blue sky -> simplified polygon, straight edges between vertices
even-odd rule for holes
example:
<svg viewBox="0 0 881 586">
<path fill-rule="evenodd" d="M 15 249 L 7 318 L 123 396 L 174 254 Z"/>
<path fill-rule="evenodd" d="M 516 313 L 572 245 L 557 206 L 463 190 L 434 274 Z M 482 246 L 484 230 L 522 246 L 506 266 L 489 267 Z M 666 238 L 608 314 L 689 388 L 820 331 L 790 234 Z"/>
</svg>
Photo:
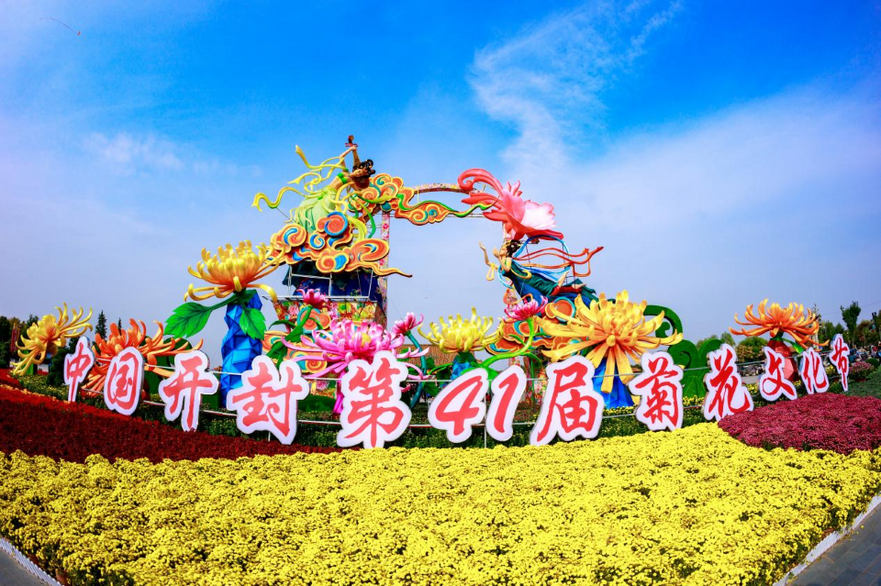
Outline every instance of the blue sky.
<svg viewBox="0 0 881 586">
<path fill-rule="evenodd" d="M 674 307 L 694 340 L 732 325 L 733 314 L 764 298 L 818 305 L 825 316 L 840 319 L 839 306 L 858 299 L 866 316 L 881 309 L 881 6 L 868 2 L 731 3 L 661 2 L 512 3 L 440 2 L 398 3 L 143 3 L 136 5 L 54 2 L 0 2 L 0 201 L 4 219 L 0 237 L 8 278 L 0 290 L 0 314 L 48 313 L 61 301 L 105 310 L 110 318 L 166 319 L 192 281 L 185 268 L 198 260 L 200 250 L 244 239 L 264 242 L 280 225 L 281 216 L 249 208 L 254 192 L 272 193 L 301 172 L 294 144 L 316 159 L 337 154 L 350 133 L 380 168 L 412 184 L 453 180 L 467 167 L 486 167 L 502 180 L 522 179 L 526 198 L 553 203 L 570 248 L 604 245 L 589 284 L 612 295 L 627 288 L 633 297 Z M 392 263 L 415 276 L 390 282 L 392 317 L 411 309 L 431 319 L 453 312 L 501 315 L 501 285 L 487 282 L 477 241 L 497 245 L 500 229 L 488 221 L 466 220 L 421 229 L 397 223 L 392 228 Z M 210 346 L 218 346 L 224 327 L 218 315 L 207 331 Z"/>
</svg>

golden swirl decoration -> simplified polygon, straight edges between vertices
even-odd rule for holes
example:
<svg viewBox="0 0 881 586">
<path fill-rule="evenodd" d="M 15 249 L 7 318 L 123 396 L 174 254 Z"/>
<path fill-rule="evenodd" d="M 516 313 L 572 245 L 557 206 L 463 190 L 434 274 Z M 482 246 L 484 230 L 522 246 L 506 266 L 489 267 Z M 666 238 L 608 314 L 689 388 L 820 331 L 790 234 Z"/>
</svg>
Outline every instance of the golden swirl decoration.
<svg viewBox="0 0 881 586">
<path fill-rule="evenodd" d="M 375 213 L 379 211 L 379 205 L 385 211 L 391 212 L 395 218 L 408 220 L 415 225 L 421 225 L 437 223 L 441 222 L 449 216 L 462 217 L 467 216 L 477 209 L 482 209 L 487 206 L 475 205 L 463 211 L 458 211 L 440 202 L 432 200 L 417 203 L 414 199 L 418 193 L 439 191 L 462 192 L 457 186 L 441 184 L 433 184 L 417 191 L 416 189 L 404 186 L 403 181 L 400 177 L 393 177 L 382 172 L 376 176 L 371 183 L 370 187 L 362 191 L 358 197 L 365 205 L 362 211 Z M 353 197 L 349 201 L 357 199 Z"/>
<path fill-rule="evenodd" d="M 345 270 L 347 265 L 351 259 L 345 252 L 332 249 L 317 251 L 317 257 L 311 259 L 315 261 L 316 269 L 324 274 L 341 272 Z M 307 251 L 306 257 L 310 259 L 312 251 Z"/>
<path fill-rule="evenodd" d="M 380 262 L 387 258 L 390 250 L 388 242 L 374 238 L 356 238 L 350 219 L 337 211 L 318 221 L 316 230 L 310 233 L 301 225 L 294 223 L 287 224 L 270 238 L 270 250 L 267 263 L 285 262 L 290 265 L 295 265 L 304 260 L 309 260 L 315 263 L 318 270 L 325 274 L 355 271 L 359 269 L 369 269 L 379 276 L 394 274 L 408 275 L 396 268 L 380 266 Z"/>
</svg>

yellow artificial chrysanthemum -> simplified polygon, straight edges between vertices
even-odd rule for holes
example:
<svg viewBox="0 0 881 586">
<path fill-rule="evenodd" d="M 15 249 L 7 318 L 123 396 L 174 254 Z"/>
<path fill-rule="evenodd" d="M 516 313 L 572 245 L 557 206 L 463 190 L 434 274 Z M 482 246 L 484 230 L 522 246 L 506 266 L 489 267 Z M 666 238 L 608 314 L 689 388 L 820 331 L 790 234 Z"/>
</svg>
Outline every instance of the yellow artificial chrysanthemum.
<svg viewBox="0 0 881 586">
<path fill-rule="evenodd" d="M 212 255 L 204 248 L 202 252 L 202 259 L 195 269 L 188 267 L 190 274 L 209 283 L 214 286 L 197 287 L 190 285 L 184 299 L 190 298 L 196 301 L 202 301 L 213 296 L 222 299 L 235 292 L 240 292 L 248 288 L 260 288 L 267 292 L 274 301 L 278 300 L 275 291 L 267 285 L 254 283 L 278 269 L 278 264 L 268 260 L 269 250 L 265 245 L 261 244 L 258 249 L 258 253 L 253 252 L 251 241 L 244 241 L 235 249 L 229 244 L 218 249 L 217 255 Z"/>
<path fill-rule="evenodd" d="M 80 336 L 86 331 L 93 329 L 89 322 L 93 313 L 91 308 L 87 317 L 83 318 L 84 310 L 74 311 L 68 314 L 68 308 L 65 302 L 62 307 L 56 307 L 59 313 L 58 318 L 51 314 L 43 316 L 40 320 L 29 327 L 26 334 L 21 339 L 21 344 L 17 345 L 21 359 L 14 369 L 13 374 L 18 375 L 24 374 L 30 366 L 42 364 L 48 354 L 54 354 L 60 348 L 67 344 L 68 339 Z"/>
<path fill-rule="evenodd" d="M 472 308 L 471 319 L 466 321 L 458 313 L 455 320 L 449 315 L 449 322 L 445 322 L 443 317 L 439 318 L 439 324 L 430 323 L 431 334 L 426 334 L 419 329 L 419 333 L 433 344 L 438 346 L 442 351 L 450 353 L 472 352 L 481 350 L 498 339 L 499 331 L 487 336 L 487 333 L 495 321 L 490 317 L 477 317 L 476 309 Z"/>
<path fill-rule="evenodd" d="M 580 296 L 575 298 L 575 315 L 564 314 L 549 304 L 546 310 L 549 319 L 540 319 L 541 330 L 551 337 L 551 349 L 542 351 L 553 360 L 557 361 L 591 348 L 586 357 L 597 367 L 607 357 L 605 376 L 602 385 L 602 392 L 611 393 L 616 370 L 625 384 L 633 373 L 630 360 L 637 362 L 645 351 L 657 348 L 661 345 L 673 345 L 682 340 L 682 334 L 677 332 L 663 339 L 652 335 L 663 322 L 664 313 L 647 320 L 644 315 L 646 300 L 639 304 L 630 302 L 628 291 L 622 291 L 615 301 L 608 300 L 604 293 L 587 308 Z"/>
<path fill-rule="evenodd" d="M 784 309 L 777 303 L 773 303 L 770 308 L 765 308 L 769 299 L 765 298 L 759 305 L 757 312 L 753 313 L 753 305 L 748 305 L 745 314 L 745 321 L 740 321 L 735 313 L 735 321 L 739 324 L 745 326 L 757 326 L 751 329 L 744 328 L 738 331 L 733 328 L 729 328 L 732 334 L 754 337 L 768 333 L 772 338 L 782 334 L 789 334 L 795 342 L 804 347 L 815 345 L 823 346 L 829 342 L 819 343 L 814 340 L 819 330 L 819 316 L 815 315 L 800 304 L 791 303 Z"/>
</svg>

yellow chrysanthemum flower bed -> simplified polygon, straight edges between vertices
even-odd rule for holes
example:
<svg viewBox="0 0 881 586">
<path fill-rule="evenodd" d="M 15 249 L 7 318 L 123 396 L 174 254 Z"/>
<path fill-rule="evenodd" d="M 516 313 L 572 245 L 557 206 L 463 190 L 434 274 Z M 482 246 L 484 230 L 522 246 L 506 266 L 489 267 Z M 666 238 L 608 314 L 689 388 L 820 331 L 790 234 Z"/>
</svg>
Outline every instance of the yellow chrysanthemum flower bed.
<svg viewBox="0 0 881 586">
<path fill-rule="evenodd" d="M 848 457 L 829 452 L 766 451 L 742 445 L 713 424 L 701 424 L 679 431 L 539 447 L 458 450 L 398 449 L 189 462 L 109 462 L 95 455 L 84 464 L 56 463 L 47 458 L 0 454 L 0 533 L 50 569 L 62 568 L 73 583 L 198 584 L 494 584 L 604 583 L 609 584 L 770 584 L 798 562 L 829 528 L 840 527 L 861 510 L 881 486 L 881 453 L 856 452 Z"/>
</svg>

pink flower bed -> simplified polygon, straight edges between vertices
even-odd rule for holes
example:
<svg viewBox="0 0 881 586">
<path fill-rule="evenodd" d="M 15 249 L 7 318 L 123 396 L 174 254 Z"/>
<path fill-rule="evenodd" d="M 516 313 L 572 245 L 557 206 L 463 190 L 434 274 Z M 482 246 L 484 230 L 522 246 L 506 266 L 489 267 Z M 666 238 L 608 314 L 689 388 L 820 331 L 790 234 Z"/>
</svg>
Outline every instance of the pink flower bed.
<svg viewBox="0 0 881 586">
<path fill-rule="evenodd" d="M 719 426 L 734 437 L 751 446 L 793 448 L 800 450 L 821 449 L 847 454 L 855 450 L 873 450 L 881 445 L 881 400 L 871 397 L 860 397 L 829 393 L 824 393 L 799 398 L 794 401 L 781 401 L 754 411 L 735 414 L 720 421 Z"/>
</svg>

